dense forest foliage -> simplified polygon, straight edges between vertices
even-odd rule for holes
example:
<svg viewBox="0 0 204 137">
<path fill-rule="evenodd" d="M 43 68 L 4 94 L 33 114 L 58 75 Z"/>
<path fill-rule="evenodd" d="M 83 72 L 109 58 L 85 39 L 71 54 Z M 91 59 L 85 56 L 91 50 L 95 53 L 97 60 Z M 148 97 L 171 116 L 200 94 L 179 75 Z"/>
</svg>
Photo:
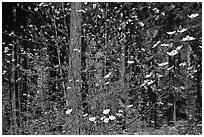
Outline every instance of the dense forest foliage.
<svg viewBox="0 0 204 137">
<path fill-rule="evenodd" d="M 74 2 L 2 2 L 2 130 L 3 134 L 22 135 L 83 134 L 101 135 L 116 134 L 183 134 L 202 134 L 202 3 L 192 2 L 165 3 L 145 2 Z"/>
</svg>

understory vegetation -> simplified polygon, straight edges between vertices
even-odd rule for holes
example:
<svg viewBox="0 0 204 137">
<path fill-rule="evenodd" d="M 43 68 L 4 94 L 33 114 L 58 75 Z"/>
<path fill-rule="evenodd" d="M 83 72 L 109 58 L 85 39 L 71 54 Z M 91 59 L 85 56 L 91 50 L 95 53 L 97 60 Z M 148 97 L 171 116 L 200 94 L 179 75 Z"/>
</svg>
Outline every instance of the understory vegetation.
<svg viewBox="0 0 204 137">
<path fill-rule="evenodd" d="M 202 135 L 202 2 L 196 2 L 159 2 L 44 2 L 2 2 L 2 128 L 3 134 L 10 135 L 113 135 L 121 134 L 132 135 Z"/>
</svg>

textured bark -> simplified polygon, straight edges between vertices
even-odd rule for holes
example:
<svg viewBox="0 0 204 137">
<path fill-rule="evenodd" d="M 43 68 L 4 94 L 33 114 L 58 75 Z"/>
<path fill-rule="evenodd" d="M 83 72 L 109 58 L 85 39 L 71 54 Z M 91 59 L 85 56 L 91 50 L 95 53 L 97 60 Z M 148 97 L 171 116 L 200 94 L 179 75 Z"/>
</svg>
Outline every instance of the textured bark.
<svg viewBox="0 0 204 137">
<path fill-rule="evenodd" d="M 68 80 L 67 97 L 69 106 L 76 105 L 77 101 L 76 94 L 80 92 L 81 86 L 81 19 L 79 10 L 81 9 L 81 3 L 77 2 L 72 2 L 71 4 L 71 8 L 70 25 L 70 36 L 69 55 L 69 72 L 68 76 L 69 82 Z"/>
<path fill-rule="evenodd" d="M 13 128 L 13 134 L 18 134 L 18 128 L 17 130 L 18 126 L 17 119 L 18 103 L 18 86 L 17 82 L 18 76 L 16 67 L 17 65 L 17 46 L 16 39 L 15 39 L 11 42 L 13 42 L 12 53 L 12 57 L 11 62 L 12 62 L 11 79 L 11 87 L 12 91 L 11 89 L 12 94 L 11 92 L 12 112 Z M 16 23 L 16 8 L 14 5 L 12 11 L 13 15 L 13 19 L 15 25 Z M 14 29 L 15 31 L 15 27 L 14 25 Z"/>
</svg>

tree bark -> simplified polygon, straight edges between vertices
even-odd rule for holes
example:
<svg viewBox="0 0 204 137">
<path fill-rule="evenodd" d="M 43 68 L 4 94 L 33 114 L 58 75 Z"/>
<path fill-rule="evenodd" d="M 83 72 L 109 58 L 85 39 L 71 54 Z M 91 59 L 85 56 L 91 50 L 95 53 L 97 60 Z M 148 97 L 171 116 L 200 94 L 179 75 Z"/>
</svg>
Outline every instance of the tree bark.
<svg viewBox="0 0 204 137">
<path fill-rule="evenodd" d="M 18 89 L 17 78 L 18 80 L 17 76 L 18 76 L 16 68 L 17 64 L 17 46 L 16 39 L 15 39 L 11 42 L 13 43 L 12 52 L 12 58 L 11 63 L 12 61 L 11 79 L 11 84 L 12 90 L 11 97 L 12 101 L 11 99 L 12 105 L 12 115 L 13 123 L 12 127 L 13 131 L 13 134 L 18 134 L 18 131 L 17 126 L 18 128 L 17 119 L 17 113 L 18 103 L 17 105 L 18 101 Z M 13 20 L 14 24 L 16 24 L 16 8 L 14 5 L 12 10 L 13 16 Z M 15 25 L 14 28 L 13 30 L 15 30 Z"/>
<path fill-rule="evenodd" d="M 69 55 L 69 72 L 68 77 L 69 81 L 68 82 L 67 93 L 68 105 L 71 106 L 76 105 L 76 96 L 78 92 L 79 94 L 81 87 L 81 47 L 81 19 L 79 10 L 81 9 L 81 3 L 77 2 L 72 2 L 71 4 L 71 8 L 70 25 L 70 38 Z"/>
</svg>

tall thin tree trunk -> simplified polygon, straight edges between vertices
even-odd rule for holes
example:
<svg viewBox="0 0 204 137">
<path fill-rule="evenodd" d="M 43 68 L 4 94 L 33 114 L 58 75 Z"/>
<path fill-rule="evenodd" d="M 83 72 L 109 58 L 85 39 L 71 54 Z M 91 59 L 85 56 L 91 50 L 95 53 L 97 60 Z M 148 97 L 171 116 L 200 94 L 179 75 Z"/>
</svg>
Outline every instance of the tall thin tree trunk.
<svg viewBox="0 0 204 137">
<path fill-rule="evenodd" d="M 17 118 L 17 107 L 18 103 L 17 105 L 18 98 L 17 100 L 18 94 L 18 89 L 17 78 L 18 80 L 17 76 L 18 76 L 16 68 L 17 64 L 17 44 L 15 39 L 11 42 L 13 42 L 12 53 L 12 58 L 11 62 L 12 61 L 11 82 L 12 91 L 11 96 L 12 102 L 11 106 L 12 104 L 12 114 L 13 126 L 12 130 L 13 128 L 13 134 L 18 134 L 18 130 L 17 127 L 18 129 Z M 16 24 L 16 8 L 17 7 L 13 6 L 13 9 L 12 9 L 14 25 Z M 14 29 L 15 31 L 15 26 Z"/>
<path fill-rule="evenodd" d="M 79 12 L 81 8 L 81 3 L 79 2 L 72 2 L 71 5 L 70 25 L 70 36 L 69 57 L 69 69 L 68 80 L 69 78 L 67 92 L 67 97 L 69 104 L 67 105 L 72 106 L 76 106 L 80 107 L 79 104 L 80 106 L 81 96 L 78 95 L 80 95 L 82 82 L 81 77 L 81 21 L 82 21 L 81 17 L 81 13 Z M 78 128 L 75 130 L 76 134 L 78 134 L 80 133 L 79 122 L 78 122 L 73 125 Z"/>
</svg>

